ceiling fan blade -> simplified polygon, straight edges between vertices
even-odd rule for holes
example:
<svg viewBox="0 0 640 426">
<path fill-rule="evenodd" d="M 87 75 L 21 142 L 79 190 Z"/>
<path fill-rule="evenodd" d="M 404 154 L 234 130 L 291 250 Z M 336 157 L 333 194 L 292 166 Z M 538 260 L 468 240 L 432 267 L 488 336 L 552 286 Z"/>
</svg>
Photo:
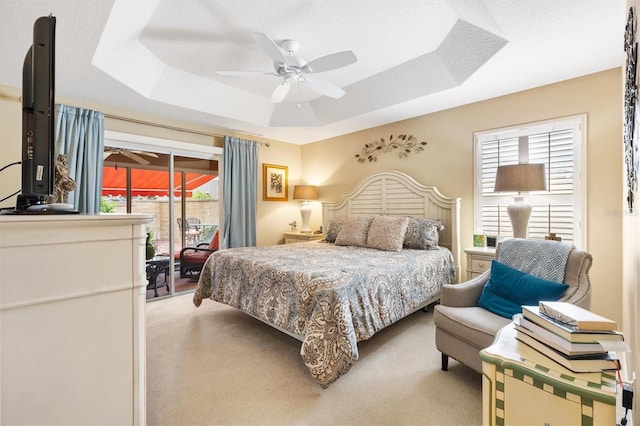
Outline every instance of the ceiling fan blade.
<svg viewBox="0 0 640 426">
<path fill-rule="evenodd" d="M 342 51 L 315 59 L 307 64 L 305 68 L 310 68 L 308 72 L 313 73 L 324 72 L 340 68 L 357 62 L 357 58 L 352 51 Z"/>
<path fill-rule="evenodd" d="M 122 154 L 131 159 L 141 164 L 145 165 L 149 165 L 151 163 L 150 162 L 140 156 L 129 151 L 124 150 Z"/>
<path fill-rule="evenodd" d="M 251 35 L 256 43 L 274 62 L 278 62 L 287 63 L 287 59 L 284 53 L 279 47 L 270 37 L 263 33 L 256 32 L 252 32 Z"/>
<path fill-rule="evenodd" d="M 273 72 L 259 71 L 216 71 L 217 74 L 225 76 L 246 76 L 250 77 L 266 75 L 273 75 L 277 76 L 279 75 Z"/>
<path fill-rule="evenodd" d="M 271 98 L 271 102 L 274 103 L 279 103 L 285 98 L 288 93 L 290 88 L 290 84 L 288 80 L 283 80 L 276 88 L 272 94 Z"/>
<path fill-rule="evenodd" d="M 144 151 L 130 151 L 136 154 L 137 154 L 143 155 L 155 158 L 159 158 L 159 157 L 156 153 Z"/>
<path fill-rule="evenodd" d="M 332 84 L 322 80 L 314 79 L 310 79 L 305 77 L 303 81 L 308 87 L 317 92 L 323 95 L 333 98 L 337 99 L 342 97 L 346 92 L 342 89 Z"/>
</svg>

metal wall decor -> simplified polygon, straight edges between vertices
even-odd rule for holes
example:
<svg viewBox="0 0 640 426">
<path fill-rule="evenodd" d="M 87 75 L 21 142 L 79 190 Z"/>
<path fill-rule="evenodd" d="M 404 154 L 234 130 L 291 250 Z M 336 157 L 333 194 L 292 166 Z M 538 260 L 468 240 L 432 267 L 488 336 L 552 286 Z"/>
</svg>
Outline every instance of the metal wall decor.
<svg viewBox="0 0 640 426">
<path fill-rule="evenodd" d="M 637 74 L 637 56 L 638 44 L 635 40 L 636 28 L 636 20 L 633 6 L 631 7 L 628 14 L 625 31 L 624 48 L 626 54 L 625 73 L 624 102 L 623 134 L 625 157 L 627 188 L 627 203 L 629 212 L 634 212 L 635 204 L 637 200 L 638 192 L 638 175 L 640 167 L 640 155 L 638 147 L 639 143 L 635 123 L 637 114 L 639 109 L 636 105 L 638 98 L 636 78 Z"/>
<path fill-rule="evenodd" d="M 395 137 L 391 134 L 387 142 L 384 137 L 367 144 L 366 143 L 360 154 L 356 154 L 355 157 L 359 163 L 370 162 L 376 162 L 378 155 L 395 151 L 397 150 L 398 157 L 403 158 L 408 157 L 409 154 L 422 152 L 427 144 L 425 141 L 419 142 L 417 138 L 412 135 L 400 134 Z"/>
</svg>

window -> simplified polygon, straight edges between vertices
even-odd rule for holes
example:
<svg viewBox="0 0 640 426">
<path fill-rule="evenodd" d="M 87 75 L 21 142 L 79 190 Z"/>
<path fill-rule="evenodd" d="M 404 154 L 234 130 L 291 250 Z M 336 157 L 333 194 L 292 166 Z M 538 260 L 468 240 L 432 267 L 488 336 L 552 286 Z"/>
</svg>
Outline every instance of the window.
<svg viewBox="0 0 640 426">
<path fill-rule="evenodd" d="M 553 232 L 564 241 L 580 247 L 586 242 L 584 235 L 586 227 L 586 115 L 572 117 L 508 128 L 475 133 L 475 204 L 474 221 L 476 232 L 503 237 L 512 237 L 511 225 L 506 209 L 517 193 L 493 193 L 497 166 L 524 163 L 544 163 L 547 183 L 547 191 L 538 191 L 523 195 L 532 208 L 528 231 L 529 238 L 543 238 Z"/>
</svg>

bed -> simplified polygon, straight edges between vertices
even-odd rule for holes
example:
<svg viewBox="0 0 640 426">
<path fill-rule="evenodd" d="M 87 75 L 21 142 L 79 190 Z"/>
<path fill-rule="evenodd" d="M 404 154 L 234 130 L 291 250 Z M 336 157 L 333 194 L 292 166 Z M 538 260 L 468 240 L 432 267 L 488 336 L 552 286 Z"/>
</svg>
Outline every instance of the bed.
<svg viewBox="0 0 640 426">
<path fill-rule="evenodd" d="M 394 171 L 381 171 L 366 177 L 338 203 L 323 203 L 323 226 L 326 233 L 325 240 L 284 245 L 236 248 L 214 252 L 205 263 L 194 294 L 194 303 L 197 307 L 207 298 L 232 306 L 302 341 L 300 354 L 313 379 L 323 387 L 328 386 L 349 370 L 358 357 L 357 343 L 372 337 L 375 333 L 439 299 L 442 284 L 456 282 L 460 272 L 459 217 L 460 199 L 444 197 L 436 188 L 423 186 L 407 175 Z M 412 238 L 423 234 L 407 231 L 418 226 L 430 226 L 438 222 L 436 243 L 417 249 Z"/>
</svg>

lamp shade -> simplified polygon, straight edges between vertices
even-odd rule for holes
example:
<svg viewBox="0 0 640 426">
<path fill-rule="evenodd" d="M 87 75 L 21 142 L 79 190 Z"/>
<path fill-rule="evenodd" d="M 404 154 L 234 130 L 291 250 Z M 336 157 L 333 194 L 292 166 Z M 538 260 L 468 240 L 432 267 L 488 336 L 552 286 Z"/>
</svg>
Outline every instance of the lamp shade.
<svg viewBox="0 0 640 426">
<path fill-rule="evenodd" d="M 497 169 L 494 192 L 508 192 L 515 191 L 519 192 L 534 191 L 539 191 L 546 190 L 545 168 L 545 164 L 517 164 L 515 165 L 509 165 L 499 166 Z"/>
<path fill-rule="evenodd" d="M 317 200 L 318 194 L 317 187 L 312 185 L 295 185 L 294 188 L 293 199 L 306 200 Z"/>
</svg>

